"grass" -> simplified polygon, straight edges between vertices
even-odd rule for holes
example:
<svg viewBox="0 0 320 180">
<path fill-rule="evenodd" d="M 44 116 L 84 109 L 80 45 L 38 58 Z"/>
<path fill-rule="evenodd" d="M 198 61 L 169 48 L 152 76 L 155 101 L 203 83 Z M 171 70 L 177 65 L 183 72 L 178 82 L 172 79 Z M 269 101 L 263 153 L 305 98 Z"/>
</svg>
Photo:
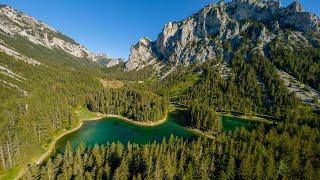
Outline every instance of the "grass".
<svg viewBox="0 0 320 180">
<path fill-rule="evenodd" d="M 198 80 L 199 79 L 199 75 L 194 73 L 189 73 L 191 74 L 186 75 L 185 79 L 181 81 L 179 81 L 172 86 L 170 90 L 170 94 L 174 97 L 179 95 L 180 93 L 185 91 L 190 87 L 194 85 Z"/>
<path fill-rule="evenodd" d="M 106 80 L 100 79 L 100 83 L 102 84 L 104 88 L 112 89 L 116 89 L 120 88 L 124 86 L 123 82 L 122 82 L 118 80 Z"/>
<path fill-rule="evenodd" d="M 245 115 L 240 116 L 236 116 L 231 114 L 223 114 L 222 116 L 226 117 L 235 118 L 242 121 L 246 121 L 249 122 L 249 121 L 253 122 L 262 123 L 269 124 L 273 124 L 274 122 L 270 120 L 258 117 Z"/>
<path fill-rule="evenodd" d="M 0 180 L 4 180 L 13 179 L 18 175 L 21 169 L 21 167 L 17 166 L 14 167 L 6 171 L 4 171 L 4 172 L 0 174 Z"/>
<path fill-rule="evenodd" d="M 80 108 L 79 109 L 75 111 L 76 117 L 76 118 L 80 120 L 83 119 L 88 119 L 97 117 L 97 114 L 88 110 L 87 108 L 82 107 Z"/>
</svg>

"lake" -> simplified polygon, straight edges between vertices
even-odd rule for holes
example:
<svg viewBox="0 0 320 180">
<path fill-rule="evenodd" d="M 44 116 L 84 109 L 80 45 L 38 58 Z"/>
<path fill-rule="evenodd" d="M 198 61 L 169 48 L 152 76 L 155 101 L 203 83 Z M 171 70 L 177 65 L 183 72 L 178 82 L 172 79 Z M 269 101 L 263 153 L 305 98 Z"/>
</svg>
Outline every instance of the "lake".
<svg viewBox="0 0 320 180">
<path fill-rule="evenodd" d="M 170 112 L 168 115 L 168 120 L 162 124 L 152 127 L 146 127 L 132 124 L 128 122 L 118 118 L 109 117 L 94 121 L 90 121 L 84 122 L 83 126 L 78 130 L 68 134 L 59 139 L 56 145 L 56 150 L 61 153 L 69 140 L 73 148 L 78 146 L 83 141 L 87 146 L 92 146 L 96 144 L 105 144 L 115 142 L 119 142 L 125 144 L 129 143 L 145 144 L 154 142 L 161 142 L 164 138 L 169 139 L 171 135 L 177 136 L 185 139 L 192 140 L 196 139 L 198 136 L 193 133 L 182 126 L 183 124 L 183 112 L 179 111 L 174 112 Z M 244 127 L 250 129 L 255 127 L 257 123 L 255 122 L 230 116 L 222 116 L 223 131 L 234 131 L 238 127 Z"/>
<path fill-rule="evenodd" d="M 222 118 L 223 129 L 222 129 L 224 132 L 233 131 L 237 128 L 245 127 L 246 129 L 250 130 L 256 127 L 260 123 L 256 121 L 252 121 L 245 119 L 232 116 L 228 116 L 224 115 Z"/>
<path fill-rule="evenodd" d="M 157 142 L 161 142 L 164 138 L 169 139 L 171 135 L 172 135 L 186 139 L 192 140 L 198 137 L 183 127 L 178 123 L 180 117 L 180 112 L 170 112 L 168 115 L 168 120 L 162 124 L 156 126 L 150 127 L 146 127 L 135 125 L 118 118 L 107 117 L 100 120 L 94 121 L 89 121 L 85 122 L 80 129 L 71 133 L 66 135 L 59 140 L 56 145 L 56 149 L 61 152 L 69 140 L 72 146 L 73 147 L 77 147 L 82 140 L 87 146 L 92 146 L 96 144 L 105 144 L 115 142 L 120 142 L 126 145 L 128 142 L 140 144 L 145 144 L 156 141 Z"/>
</svg>

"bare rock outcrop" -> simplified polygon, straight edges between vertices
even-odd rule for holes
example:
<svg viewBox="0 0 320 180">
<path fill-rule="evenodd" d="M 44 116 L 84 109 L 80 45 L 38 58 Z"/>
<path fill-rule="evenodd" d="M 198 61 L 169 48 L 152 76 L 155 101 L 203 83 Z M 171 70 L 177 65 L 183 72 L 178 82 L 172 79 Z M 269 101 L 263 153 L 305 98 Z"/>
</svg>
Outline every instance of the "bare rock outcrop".
<svg viewBox="0 0 320 180">
<path fill-rule="evenodd" d="M 231 41 L 233 46 L 243 39 L 242 33 L 246 32 L 252 28 L 254 32 L 250 38 L 255 41 L 259 41 L 260 50 L 263 51 L 263 46 L 267 44 L 278 35 L 280 30 L 287 30 L 306 33 L 313 32 L 319 33 L 319 18 L 314 14 L 305 11 L 301 5 L 295 1 L 287 7 L 281 7 L 280 2 L 276 1 L 246 0 L 234 0 L 229 3 L 220 2 L 216 4 L 214 3 L 209 5 L 195 14 L 179 22 L 171 22 L 165 25 L 162 31 L 154 42 L 144 38 L 131 48 L 131 52 L 126 66 L 126 70 L 138 70 L 150 64 L 156 64 L 157 62 L 168 62 L 175 65 L 182 64 L 187 65 L 195 63 L 201 63 L 210 59 L 214 59 L 218 56 L 227 58 L 229 51 L 226 47 L 222 46 L 223 42 Z M 259 27 L 256 26 L 257 23 L 263 25 Z"/>
</svg>

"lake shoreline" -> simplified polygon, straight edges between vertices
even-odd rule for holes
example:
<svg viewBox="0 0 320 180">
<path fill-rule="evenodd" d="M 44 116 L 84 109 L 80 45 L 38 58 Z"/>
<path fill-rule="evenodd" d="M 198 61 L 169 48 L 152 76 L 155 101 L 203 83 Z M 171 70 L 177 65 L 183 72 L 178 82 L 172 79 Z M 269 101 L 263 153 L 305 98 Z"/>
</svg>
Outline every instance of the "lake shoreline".
<svg viewBox="0 0 320 180">
<path fill-rule="evenodd" d="M 163 124 L 164 123 L 168 120 L 168 113 L 170 112 L 166 112 L 164 118 L 160 120 L 155 122 L 153 121 L 142 122 L 138 122 L 120 115 L 112 114 L 107 114 L 95 113 L 97 117 L 87 118 L 81 118 L 79 124 L 75 127 L 69 130 L 65 130 L 63 133 L 56 137 L 50 142 L 49 149 L 43 154 L 38 158 L 38 160 L 31 162 L 37 165 L 38 165 L 42 164 L 44 160 L 48 158 L 48 157 L 54 150 L 56 146 L 56 143 L 63 137 L 69 134 L 78 130 L 82 127 L 85 122 L 102 120 L 104 118 L 118 118 L 118 119 L 129 123 L 137 126 L 146 127 L 151 127 Z M 21 178 L 25 173 L 27 168 L 23 168 L 20 172 L 14 179 L 17 180 Z"/>
<path fill-rule="evenodd" d="M 205 137 L 210 139 L 214 139 L 214 136 L 211 135 L 201 130 L 194 128 L 186 128 L 187 130 L 194 134 Z"/>
<path fill-rule="evenodd" d="M 66 131 L 57 137 L 50 143 L 50 147 L 47 152 L 40 157 L 35 163 L 37 165 L 41 164 L 53 151 L 55 147 L 57 142 L 63 137 L 69 134 L 78 130 L 82 127 L 85 122 L 93 121 L 97 121 L 101 120 L 105 118 L 117 118 L 121 120 L 137 126 L 147 127 L 151 127 L 163 124 L 164 123 L 168 120 L 168 113 L 170 112 L 166 112 L 166 114 L 164 118 L 160 120 L 155 122 L 151 121 L 143 122 L 138 122 L 120 115 L 110 114 L 106 114 L 96 113 L 97 115 L 96 117 L 88 118 L 81 119 L 79 125 L 70 130 Z"/>
<path fill-rule="evenodd" d="M 129 118 L 122 116 L 123 115 L 109 114 L 95 113 L 96 117 L 89 118 L 85 118 L 81 119 L 79 125 L 72 129 L 65 132 L 54 139 L 50 145 L 50 147 L 48 151 L 39 158 L 36 162 L 37 165 L 41 164 L 52 152 L 54 150 L 55 146 L 59 139 L 68 134 L 78 130 L 83 126 L 84 122 L 93 121 L 99 121 L 105 118 L 116 118 L 120 120 L 137 126 L 144 127 L 152 127 L 160 125 L 164 123 L 168 120 L 168 114 L 171 112 L 165 112 L 165 117 L 158 121 L 149 121 L 143 122 L 135 121 Z M 243 119 L 247 121 L 256 121 L 265 123 L 269 123 L 268 121 L 262 118 L 254 118 L 246 116 L 237 116 L 228 114 L 224 114 L 223 116 L 232 117 Z M 205 132 L 198 129 L 193 128 L 183 127 L 194 134 L 205 137 L 210 139 L 214 139 L 214 136 L 210 135 Z"/>
<path fill-rule="evenodd" d="M 160 125 L 164 123 L 168 120 L 168 113 L 170 113 L 171 112 L 166 112 L 166 113 L 165 117 L 158 121 L 144 121 L 146 122 L 135 121 L 129 118 L 119 115 L 111 114 L 107 114 L 105 115 L 101 118 L 99 119 L 95 119 L 98 120 L 99 120 L 103 118 L 117 118 L 121 120 L 137 126 L 146 127 L 152 127 Z"/>
<path fill-rule="evenodd" d="M 37 165 L 38 165 L 42 163 L 53 151 L 59 139 L 60 139 L 64 136 L 75 131 L 79 130 L 81 128 L 85 121 L 91 121 L 98 120 L 103 117 L 100 114 L 96 116 L 98 117 L 91 118 L 87 118 L 84 120 L 80 120 L 80 122 L 77 126 L 70 130 L 66 130 L 61 134 L 53 139 L 54 140 L 50 142 L 50 148 L 35 161 L 32 162 Z M 18 179 L 22 178 L 22 177 L 25 173 L 26 172 L 26 168 L 24 168 L 14 179 L 14 180 L 18 180 Z"/>
</svg>

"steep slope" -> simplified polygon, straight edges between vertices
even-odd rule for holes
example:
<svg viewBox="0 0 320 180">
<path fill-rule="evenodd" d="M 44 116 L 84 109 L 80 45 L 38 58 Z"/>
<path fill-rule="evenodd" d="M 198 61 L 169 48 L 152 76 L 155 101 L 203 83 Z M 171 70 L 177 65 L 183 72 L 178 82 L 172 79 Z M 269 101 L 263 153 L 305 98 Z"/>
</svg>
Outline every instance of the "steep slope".
<svg viewBox="0 0 320 180">
<path fill-rule="evenodd" d="M 223 45 L 224 42 L 231 41 L 233 46 L 237 44 L 243 37 L 242 33 L 248 30 L 258 22 L 264 24 L 257 31 L 253 37 L 248 37 L 253 41 L 261 41 L 259 44 L 263 47 L 286 30 L 290 29 L 293 33 L 298 32 L 308 33 L 313 32 L 319 33 L 319 19 L 316 15 L 304 11 L 302 6 L 295 1 L 289 6 L 284 8 L 280 6 L 279 2 L 269 1 L 243 0 L 235 0 L 230 3 L 225 4 L 223 1 L 218 4 L 212 4 L 206 7 L 197 13 L 182 21 L 178 22 L 171 22 L 165 25 L 162 32 L 158 36 L 158 38 L 154 41 L 144 38 L 131 48 L 131 53 L 126 68 L 128 70 L 140 69 L 149 64 L 154 64 L 158 61 L 153 61 L 156 59 L 162 62 L 169 62 L 175 64 L 190 64 L 203 62 L 207 60 L 216 58 L 218 56 L 228 59 L 230 54 Z"/>
<path fill-rule="evenodd" d="M 72 39 L 62 34 L 56 30 L 21 12 L 15 10 L 7 6 L 1 5 L 0 10 L 0 121 L 0 179 L 3 172 L 19 165 L 23 165 L 30 162 L 30 159 L 35 157 L 42 153 L 45 144 L 51 141 L 54 135 L 74 126 L 78 121 L 74 115 L 75 108 L 79 107 L 84 103 L 86 94 L 102 86 L 99 81 L 101 74 L 96 70 L 100 69 L 98 56 L 93 53 Z"/>
<path fill-rule="evenodd" d="M 214 61 L 213 65 L 217 66 L 222 65 L 218 71 L 227 72 L 232 68 L 232 62 L 236 56 L 236 52 L 242 49 L 241 54 L 246 62 L 250 62 L 255 55 L 262 56 L 262 58 L 272 63 L 275 71 L 283 71 L 288 73 L 299 81 L 302 85 L 313 91 L 312 88 L 316 91 L 315 93 L 307 92 L 303 94 L 313 94 L 306 98 L 300 98 L 307 103 L 314 105 L 313 98 L 318 103 L 320 87 L 320 64 L 319 60 L 320 54 L 320 22 L 318 17 L 314 14 L 305 11 L 299 3 L 295 1 L 286 7 L 281 7 L 278 1 L 234 0 L 228 3 L 221 2 L 217 4 L 211 4 L 206 7 L 195 14 L 180 22 L 171 22 L 165 25 L 155 42 L 145 37 L 131 48 L 131 53 L 125 69 L 128 71 L 142 69 L 147 66 L 152 66 L 157 74 L 163 79 L 175 70 L 180 65 L 186 66 L 193 65 L 197 65 L 209 61 Z M 257 79 L 262 86 L 266 85 L 260 81 L 258 73 Z M 222 76 L 228 76 L 226 73 Z M 223 59 L 222 63 L 219 59 Z M 280 78 L 285 79 L 281 75 Z"/>
<path fill-rule="evenodd" d="M 21 12 L 15 10 L 9 6 L 1 5 L 0 8 L 0 33 L 4 35 L 12 38 L 16 38 L 20 36 L 25 38 L 36 45 L 40 45 L 46 47 L 50 49 L 59 49 L 65 52 L 78 58 L 83 58 L 88 59 L 92 61 L 96 61 L 96 55 L 83 46 L 49 26 Z"/>
</svg>

